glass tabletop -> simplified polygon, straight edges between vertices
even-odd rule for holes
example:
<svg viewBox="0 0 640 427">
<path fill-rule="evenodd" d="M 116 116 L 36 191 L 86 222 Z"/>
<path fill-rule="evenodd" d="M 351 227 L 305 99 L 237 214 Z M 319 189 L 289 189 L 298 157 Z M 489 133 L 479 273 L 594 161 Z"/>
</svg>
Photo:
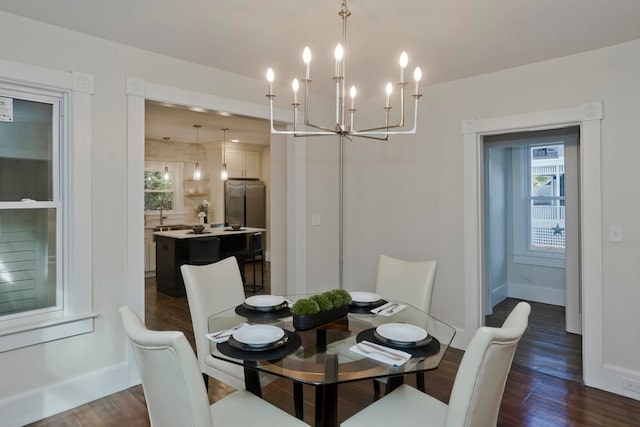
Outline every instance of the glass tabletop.
<svg viewBox="0 0 640 427">
<path fill-rule="evenodd" d="M 293 325 L 293 319 L 289 310 L 281 307 L 273 312 L 249 310 L 244 304 L 210 316 L 208 320 L 210 333 L 217 332 L 245 323 L 252 325 L 269 325 L 282 328 L 288 340 L 286 345 L 276 348 L 265 347 L 264 351 L 246 351 L 227 342 L 219 343 L 210 341 L 211 355 L 216 358 L 294 380 L 298 382 L 316 385 L 334 384 L 358 380 L 387 377 L 436 369 L 455 336 L 455 329 L 430 315 L 404 302 L 407 307 L 391 316 L 374 314 L 355 306 L 346 316 L 309 330 L 296 330 Z M 387 323 L 397 323 L 417 326 L 427 331 L 429 339 L 420 342 L 420 346 L 411 347 L 394 345 L 375 332 L 377 327 Z M 412 358 L 400 366 L 391 365 L 355 352 L 350 349 L 362 340 L 365 340 L 410 353 Z M 293 300 L 306 296 L 296 295 L 286 299 Z"/>
</svg>

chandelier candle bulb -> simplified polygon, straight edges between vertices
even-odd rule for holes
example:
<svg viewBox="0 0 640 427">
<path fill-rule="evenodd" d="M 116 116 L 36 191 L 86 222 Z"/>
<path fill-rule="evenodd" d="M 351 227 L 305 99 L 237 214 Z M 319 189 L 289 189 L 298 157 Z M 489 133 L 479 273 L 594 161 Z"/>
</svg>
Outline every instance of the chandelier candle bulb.
<svg viewBox="0 0 640 427">
<path fill-rule="evenodd" d="M 422 77 L 422 73 L 420 67 L 416 67 L 415 72 L 414 70 L 415 89 L 415 95 L 418 95 L 419 93 L 419 83 Z"/>
<path fill-rule="evenodd" d="M 297 97 L 297 92 L 299 88 L 299 82 L 297 78 L 294 78 L 292 83 L 292 87 L 294 94 L 294 106 L 298 104 Z"/>
<path fill-rule="evenodd" d="M 266 76 L 268 81 L 268 96 L 272 96 L 273 95 L 272 88 L 272 84 L 274 80 L 274 73 L 272 69 L 270 68 L 268 68 Z"/>
<path fill-rule="evenodd" d="M 355 103 L 356 91 L 356 87 L 354 86 L 352 86 L 350 90 L 351 104 L 351 109 L 354 110 L 355 110 Z"/>
<path fill-rule="evenodd" d="M 386 86 L 386 92 L 387 96 L 386 107 L 389 108 L 390 108 L 390 96 L 392 92 L 392 86 L 391 82 L 388 82 Z"/>
<path fill-rule="evenodd" d="M 310 70 L 311 52 L 308 46 L 306 46 L 303 51 L 303 60 L 305 64 L 305 79 L 308 80 L 310 79 Z"/>
<path fill-rule="evenodd" d="M 400 56 L 399 62 L 401 69 L 400 79 L 400 83 L 404 83 L 405 79 L 405 70 L 408 63 L 408 57 L 407 53 L 403 51 Z"/>
<path fill-rule="evenodd" d="M 341 44 L 338 44 L 335 49 L 334 53 L 336 62 L 335 67 L 336 67 L 335 72 L 335 76 L 338 77 L 342 77 L 341 72 L 341 63 L 343 58 L 344 52 L 343 48 Z"/>
</svg>

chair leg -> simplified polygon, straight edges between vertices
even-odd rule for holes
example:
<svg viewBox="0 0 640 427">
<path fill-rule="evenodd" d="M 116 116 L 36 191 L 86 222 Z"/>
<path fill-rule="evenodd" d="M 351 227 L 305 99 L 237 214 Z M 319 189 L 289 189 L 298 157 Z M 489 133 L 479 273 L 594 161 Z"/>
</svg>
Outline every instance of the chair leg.
<svg viewBox="0 0 640 427">
<path fill-rule="evenodd" d="M 255 294 L 256 290 L 256 265 L 255 256 L 253 260 L 252 259 L 253 273 L 253 291 Z"/>
<path fill-rule="evenodd" d="M 372 380 L 374 392 L 374 400 L 377 400 L 380 396 L 380 385 L 379 381 L 375 380 Z"/>
<path fill-rule="evenodd" d="M 209 383 L 208 379 L 209 379 L 208 375 L 204 373 L 202 373 L 205 386 L 205 388 L 207 391 L 208 393 L 209 387 Z"/>
<path fill-rule="evenodd" d="M 416 374 L 416 381 L 417 389 L 423 392 L 427 392 L 425 390 L 425 377 L 424 372 L 420 372 Z"/>
<path fill-rule="evenodd" d="M 294 403 L 295 413 L 296 418 L 303 420 L 303 387 L 302 383 L 297 382 L 293 382 Z"/>
</svg>

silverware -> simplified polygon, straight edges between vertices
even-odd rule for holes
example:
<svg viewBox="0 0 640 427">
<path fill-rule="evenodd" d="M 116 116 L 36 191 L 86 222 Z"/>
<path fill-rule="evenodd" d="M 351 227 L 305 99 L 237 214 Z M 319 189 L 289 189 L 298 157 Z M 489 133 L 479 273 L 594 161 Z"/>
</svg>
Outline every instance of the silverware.
<svg viewBox="0 0 640 427">
<path fill-rule="evenodd" d="M 383 312 L 387 312 L 389 313 L 393 312 L 394 309 L 400 305 L 397 303 L 392 303 L 390 304 L 388 303 L 380 307 L 374 311 L 377 314 L 379 314 Z"/>
<path fill-rule="evenodd" d="M 405 358 L 392 352 L 379 347 L 373 344 L 366 342 L 360 342 L 357 346 L 362 352 L 366 354 L 375 353 L 381 354 L 390 358 L 400 361 L 404 361 Z M 369 348 L 369 350 L 366 349 Z"/>
<path fill-rule="evenodd" d="M 392 313 L 394 310 L 396 308 L 400 305 L 396 303 L 393 303 L 388 307 L 384 310 L 388 313 Z"/>
<path fill-rule="evenodd" d="M 232 335 L 234 331 L 242 327 L 244 325 L 240 324 L 233 327 L 229 329 L 223 330 L 214 334 L 211 335 L 212 338 L 221 338 L 230 335 Z"/>
</svg>

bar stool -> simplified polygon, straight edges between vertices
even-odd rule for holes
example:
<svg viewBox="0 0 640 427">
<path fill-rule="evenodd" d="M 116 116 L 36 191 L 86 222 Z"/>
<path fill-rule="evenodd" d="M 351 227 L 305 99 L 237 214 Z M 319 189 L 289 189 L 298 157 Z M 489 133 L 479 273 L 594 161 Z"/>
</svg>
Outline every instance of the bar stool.
<svg viewBox="0 0 640 427">
<path fill-rule="evenodd" d="M 189 260 L 188 264 L 193 265 L 204 265 L 214 263 L 220 259 L 220 239 L 216 237 L 198 237 L 189 239 Z"/>
<path fill-rule="evenodd" d="M 249 238 L 248 247 L 243 251 L 238 252 L 234 254 L 239 262 L 244 286 L 248 286 L 245 276 L 244 268 L 247 263 L 253 263 L 253 280 L 251 292 L 256 293 L 255 292 L 264 288 L 264 256 L 262 232 L 254 232 Z M 257 286 L 256 279 L 256 262 L 260 261 L 261 271 L 261 279 L 260 286 Z"/>
</svg>

